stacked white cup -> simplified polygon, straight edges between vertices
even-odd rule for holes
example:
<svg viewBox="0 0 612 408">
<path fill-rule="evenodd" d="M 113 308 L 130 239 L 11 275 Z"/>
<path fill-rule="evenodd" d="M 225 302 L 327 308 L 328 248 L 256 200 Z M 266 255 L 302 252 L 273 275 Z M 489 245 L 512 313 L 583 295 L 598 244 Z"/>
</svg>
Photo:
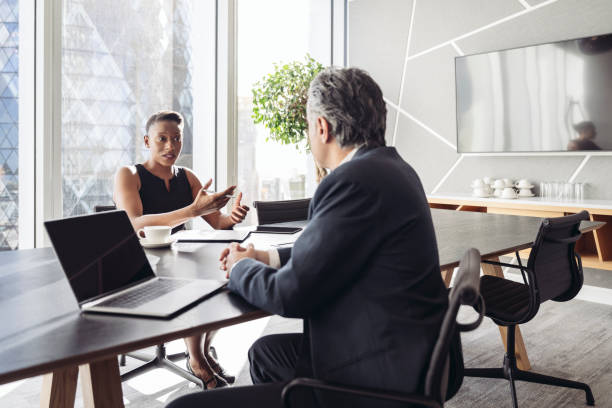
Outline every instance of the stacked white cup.
<svg viewBox="0 0 612 408">
<path fill-rule="evenodd" d="M 480 178 L 473 181 L 471 186 L 473 190 L 473 196 L 479 197 L 483 198 L 490 197 L 491 193 L 491 190 L 488 183 L 487 183 L 485 179 L 480 179 Z"/>
<path fill-rule="evenodd" d="M 520 197 L 533 197 L 534 195 L 535 194 L 531 191 L 535 187 L 526 179 L 520 179 L 516 184 L 516 188 L 519 190 L 518 195 Z"/>
</svg>

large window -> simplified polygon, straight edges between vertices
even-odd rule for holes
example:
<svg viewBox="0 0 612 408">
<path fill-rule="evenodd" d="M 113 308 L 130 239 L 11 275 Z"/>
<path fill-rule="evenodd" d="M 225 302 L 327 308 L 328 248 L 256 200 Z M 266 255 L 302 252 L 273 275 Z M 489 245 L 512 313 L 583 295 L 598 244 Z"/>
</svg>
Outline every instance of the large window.
<svg viewBox="0 0 612 408">
<path fill-rule="evenodd" d="M 92 212 L 96 204 L 111 204 L 114 174 L 119 166 L 143 162 L 149 157 L 143 143 L 144 125 L 149 115 L 163 109 L 171 109 L 181 112 L 185 119 L 183 151 L 178 164 L 193 167 L 193 102 L 197 92 L 192 85 L 193 71 L 196 62 L 192 57 L 192 39 L 201 25 L 194 14 L 194 5 L 198 0 L 125 1 L 107 0 L 65 0 L 63 9 L 62 52 L 62 169 L 63 215 L 67 216 Z"/>
<path fill-rule="evenodd" d="M 292 145 L 281 145 L 272 141 L 266 141 L 267 131 L 263 125 L 254 125 L 252 118 L 252 88 L 254 83 L 273 70 L 273 63 L 303 60 L 307 53 L 327 67 L 331 62 L 331 0 L 237 0 L 237 92 L 238 140 L 238 186 L 247 200 L 273 200 L 301 198 L 311 196 L 315 188 L 314 163 L 310 155 L 299 151 Z M 246 222 L 253 222 L 252 213 Z"/>
<path fill-rule="evenodd" d="M 18 186 L 19 169 L 18 134 L 18 111 L 19 39 L 18 35 L 19 31 L 18 17 L 19 9 L 17 0 L 0 0 L 0 250 L 18 249 L 18 213 L 19 203 Z"/>
</svg>

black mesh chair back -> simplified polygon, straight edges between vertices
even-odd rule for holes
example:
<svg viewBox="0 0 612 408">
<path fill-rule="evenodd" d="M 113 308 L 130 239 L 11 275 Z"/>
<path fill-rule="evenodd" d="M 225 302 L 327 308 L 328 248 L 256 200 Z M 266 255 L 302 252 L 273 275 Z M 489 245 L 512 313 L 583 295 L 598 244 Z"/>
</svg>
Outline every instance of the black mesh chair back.
<svg viewBox="0 0 612 408">
<path fill-rule="evenodd" d="M 310 198 L 306 199 L 289 200 L 277 201 L 254 201 L 253 204 L 257 211 L 258 223 L 260 225 L 294 221 L 307 220 L 308 216 L 308 210 L 310 203 Z"/>
<path fill-rule="evenodd" d="M 533 272 L 535 278 L 533 282 L 529 282 L 536 290 L 535 296 L 538 304 L 551 299 L 558 301 L 564 301 L 572 299 L 581 289 L 583 282 L 583 277 L 580 259 L 575 253 L 575 245 L 581 234 L 579 230 L 580 222 L 584 220 L 589 220 L 589 212 L 584 211 L 570 216 L 544 219 L 542 223 L 529 257 L 527 269 Z"/>
<path fill-rule="evenodd" d="M 291 392 L 297 388 L 311 388 L 333 392 L 337 392 L 376 399 L 408 403 L 412 407 L 432 407 L 441 408 L 446 400 L 450 399 L 458 390 L 463 380 L 463 362 L 459 332 L 474 330 L 482 321 L 485 311 L 484 303 L 480 294 L 480 254 L 475 248 L 467 250 L 460 263 L 459 270 L 456 275 L 454 285 L 449 294 L 449 307 L 442 322 L 439 335 L 433 349 L 425 380 L 425 390 L 424 394 L 394 392 L 368 388 L 357 387 L 333 383 L 311 378 L 296 378 L 283 388 L 282 395 L 284 407 L 291 407 Z M 476 320 L 467 324 L 457 322 L 457 315 L 461 305 L 473 306 L 479 314 Z M 451 355 L 454 351 L 456 359 L 451 367 Z M 448 386 L 451 378 L 454 384 Z"/>
<path fill-rule="evenodd" d="M 459 332 L 473 330 L 479 326 L 485 313 L 485 307 L 480 294 L 480 254 L 476 249 L 472 248 L 465 253 L 462 259 L 452 288 L 449 295 L 449 308 L 446 313 L 440 329 L 440 333 L 433 350 L 426 377 L 425 388 L 425 395 L 435 398 L 441 404 L 455 393 L 459 387 L 451 391 L 452 395 L 448 395 L 447 389 L 449 374 L 460 385 L 463 377 L 463 364 Z M 477 320 L 469 324 L 457 323 L 457 315 L 461 305 L 475 306 L 479 313 Z M 459 349 L 455 354 L 461 359 L 459 363 L 460 367 L 450 367 L 450 351 L 453 340 Z"/>
<path fill-rule="evenodd" d="M 113 211 L 117 209 L 115 205 L 96 205 L 95 207 L 94 205 L 94 210 L 96 213 L 101 212 L 109 211 Z"/>
</svg>

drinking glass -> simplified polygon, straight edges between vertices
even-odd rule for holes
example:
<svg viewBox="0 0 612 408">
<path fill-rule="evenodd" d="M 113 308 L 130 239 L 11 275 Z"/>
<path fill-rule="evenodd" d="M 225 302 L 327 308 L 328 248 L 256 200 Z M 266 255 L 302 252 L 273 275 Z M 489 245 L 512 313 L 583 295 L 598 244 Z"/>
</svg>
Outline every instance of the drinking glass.
<svg viewBox="0 0 612 408">
<path fill-rule="evenodd" d="M 550 195 L 549 188 L 549 183 L 547 182 L 541 182 L 540 185 L 540 196 L 545 200 L 550 198 L 549 195 Z"/>
<path fill-rule="evenodd" d="M 584 198 L 584 183 L 580 183 L 580 182 L 574 184 L 574 196 L 577 201 L 582 201 Z"/>
</svg>

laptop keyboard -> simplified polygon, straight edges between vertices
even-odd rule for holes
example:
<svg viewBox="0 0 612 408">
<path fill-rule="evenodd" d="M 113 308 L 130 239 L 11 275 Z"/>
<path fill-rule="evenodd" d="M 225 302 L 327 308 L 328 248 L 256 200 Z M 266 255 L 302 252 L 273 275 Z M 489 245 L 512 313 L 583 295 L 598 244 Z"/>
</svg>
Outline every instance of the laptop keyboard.
<svg viewBox="0 0 612 408">
<path fill-rule="evenodd" d="M 164 279 L 160 279 L 152 283 L 144 285 L 118 296 L 97 304 L 96 306 L 130 308 L 136 308 L 148 302 L 188 284 L 192 282 L 188 280 Z"/>
</svg>

